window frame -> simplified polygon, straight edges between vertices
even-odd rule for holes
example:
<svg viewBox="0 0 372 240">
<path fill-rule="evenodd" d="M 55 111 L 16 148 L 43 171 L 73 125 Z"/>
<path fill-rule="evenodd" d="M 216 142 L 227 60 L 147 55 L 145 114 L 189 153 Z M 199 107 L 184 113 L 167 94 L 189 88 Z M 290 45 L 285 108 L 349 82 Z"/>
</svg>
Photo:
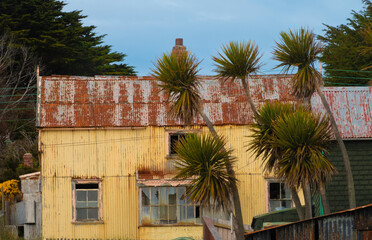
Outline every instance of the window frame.
<svg viewBox="0 0 372 240">
<path fill-rule="evenodd" d="M 102 180 L 100 179 L 72 179 L 72 223 L 79 224 L 90 224 L 103 223 L 102 201 Z M 91 219 L 77 220 L 77 201 L 76 196 L 77 198 L 76 189 L 77 191 L 76 186 L 78 184 L 98 184 L 98 218 L 96 219 Z"/>
<path fill-rule="evenodd" d="M 139 207 L 139 227 L 154 226 L 171 226 L 178 225 L 176 226 L 189 225 L 202 225 L 202 208 L 200 205 L 192 203 L 188 203 L 185 199 L 184 203 L 179 203 L 179 189 L 184 188 L 185 192 L 187 186 L 140 186 L 138 195 L 139 195 L 138 199 Z M 176 195 L 176 204 L 169 204 L 169 199 L 167 204 L 160 204 L 160 197 L 158 200 L 159 201 L 156 205 L 151 203 L 152 199 L 151 200 L 152 194 L 152 189 L 154 189 L 157 188 L 160 194 L 160 188 L 167 188 L 167 193 L 166 195 L 168 200 L 168 188 L 174 188 Z M 188 207 L 193 207 L 193 214 L 194 216 L 192 221 L 181 221 L 180 216 L 180 211 L 181 207 L 186 208 L 186 216 Z M 161 206 L 167 206 L 168 212 L 168 220 L 167 218 L 168 223 L 161 222 L 160 210 Z M 149 189 L 149 205 L 142 205 L 142 189 L 145 188 Z M 151 219 L 151 208 L 158 208 L 159 216 L 158 223 L 153 223 Z M 170 223 L 171 219 L 169 217 L 169 210 L 170 206 L 175 206 L 176 210 L 176 219 L 174 223 Z M 149 208 L 148 216 L 150 216 L 149 223 L 143 223 L 144 212 L 142 210 L 144 206 Z M 197 208 L 199 208 L 199 216 L 197 219 L 196 216 Z"/>
<path fill-rule="evenodd" d="M 293 201 L 293 197 L 289 190 L 289 194 L 290 192 L 291 196 L 290 198 L 282 198 L 281 195 L 282 189 L 281 184 L 284 184 L 284 187 L 286 187 L 290 190 L 289 187 L 283 180 L 277 179 L 266 179 L 266 202 L 267 212 L 277 211 L 275 210 L 271 210 L 271 206 L 270 202 L 273 201 L 281 202 L 281 206 L 282 204 L 282 202 L 289 201 L 291 201 L 291 207 L 293 207 L 294 206 Z M 279 185 L 279 192 L 280 196 L 279 199 L 270 199 L 270 184 L 272 183 L 278 183 Z"/>
<path fill-rule="evenodd" d="M 171 143 L 171 137 L 172 135 L 181 134 L 179 135 L 183 134 L 185 135 L 193 133 L 198 133 L 201 131 L 197 130 L 186 130 L 183 129 L 179 130 L 166 130 L 166 157 L 169 158 L 177 158 L 177 154 L 173 153 L 172 155 L 171 150 L 172 148 Z"/>
</svg>

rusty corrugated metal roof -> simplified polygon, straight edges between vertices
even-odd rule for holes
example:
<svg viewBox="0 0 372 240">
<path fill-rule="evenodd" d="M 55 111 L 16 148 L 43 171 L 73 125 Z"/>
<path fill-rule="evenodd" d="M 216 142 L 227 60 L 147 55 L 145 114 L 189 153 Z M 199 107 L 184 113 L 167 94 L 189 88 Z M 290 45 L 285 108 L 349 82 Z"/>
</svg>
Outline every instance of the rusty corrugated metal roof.
<svg viewBox="0 0 372 240">
<path fill-rule="evenodd" d="M 166 103 L 167 97 L 158 86 L 159 82 L 151 77 L 102 76 L 88 77 L 66 76 L 45 76 L 41 78 L 40 115 L 40 127 L 127 127 L 183 125 L 179 120 L 170 118 L 167 114 L 170 106 Z M 251 124 L 253 115 L 239 81 L 232 82 L 230 81 L 224 82 L 213 77 L 202 76 L 200 88 L 204 110 L 215 125 L 230 124 Z M 285 101 L 295 101 L 290 94 L 289 83 L 290 75 L 264 75 L 251 77 L 250 82 L 251 92 L 254 102 L 258 105 L 266 100 Z M 204 124 L 200 117 L 196 117 L 193 122 L 198 125 Z"/>
<path fill-rule="evenodd" d="M 169 107 L 165 93 L 158 87 L 159 82 L 151 77 L 103 76 L 88 77 L 66 76 L 43 76 L 41 80 L 40 115 L 40 127 L 133 127 L 156 126 L 171 126 L 184 125 L 179 120 L 170 118 L 167 114 Z M 324 93 L 329 103 L 343 138 L 372 138 L 372 87 L 324 87 Z M 213 77 L 201 76 L 200 90 L 203 101 L 203 106 L 207 115 L 215 125 L 231 124 L 242 125 L 252 123 L 252 112 L 239 81 L 233 82 L 229 81 L 225 82 Z M 289 102 L 296 100 L 290 95 L 289 75 L 259 75 L 251 77 L 250 82 L 251 93 L 254 101 L 258 106 L 268 100 Z M 312 107 L 315 112 L 325 112 L 319 96 L 315 93 L 311 101 Z M 203 120 L 199 116 L 194 119 L 194 125 L 204 125 Z"/>
<path fill-rule="evenodd" d="M 372 87 L 324 87 L 323 92 L 329 104 L 339 129 L 341 135 L 344 139 L 367 138 L 372 138 Z M 319 96 L 315 93 L 311 100 L 312 109 L 316 112 L 320 112 L 325 113 L 325 110 Z"/>
</svg>

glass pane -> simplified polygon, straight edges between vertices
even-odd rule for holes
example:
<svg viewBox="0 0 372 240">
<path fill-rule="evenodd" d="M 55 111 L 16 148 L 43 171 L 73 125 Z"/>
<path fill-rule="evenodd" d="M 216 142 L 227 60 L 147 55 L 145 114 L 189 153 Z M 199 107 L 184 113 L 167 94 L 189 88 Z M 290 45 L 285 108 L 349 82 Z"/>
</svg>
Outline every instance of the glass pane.
<svg viewBox="0 0 372 240">
<path fill-rule="evenodd" d="M 171 205 L 175 205 L 176 203 L 176 189 L 173 187 L 169 187 L 168 190 L 169 204 Z"/>
<path fill-rule="evenodd" d="M 290 200 L 286 201 L 282 201 L 282 207 L 285 208 L 291 208 L 291 202 L 293 201 L 288 201 Z"/>
<path fill-rule="evenodd" d="M 88 203 L 88 207 L 91 207 L 98 208 L 98 202 L 96 201 L 89 201 Z"/>
<path fill-rule="evenodd" d="M 176 215 L 177 211 L 176 213 L 177 207 L 175 206 L 170 206 L 169 209 L 169 220 L 171 221 L 175 221 L 176 223 L 177 219 L 177 213 Z"/>
<path fill-rule="evenodd" d="M 144 206 L 150 205 L 150 199 L 149 188 L 142 188 L 141 193 L 142 191 L 142 205 L 146 205 Z"/>
<path fill-rule="evenodd" d="M 186 217 L 186 206 L 179 206 L 179 211 L 180 221 L 183 222 L 185 221 Z"/>
<path fill-rule="evenodd" d="M 159 199 L 160 201 L 160 205 L 166 205 L 168 204 L 167 195 L 167 187 L 160 187 L 159 189 L 160 195 Z"/>
<path fill-rule="evenodd" d="M 86 198 L 86 191 L 77 190 L 76 193 L 76 200 L 79 201 L 84 201 L 88 200 Z"/>
<path fill-rule="evenodd" d="M 270 207 L 270 211 L 275 211 L 283 209 L 281 206 L 281 201 L 269 201 Z"/>
<path fill-rule="evenodd" d="M 158 224 L 159 222 L 159 207 L 151 207 L 150 212 L 151 210 L 151 223 L 154 224 Z"/>
<path fill-rule="evenodd" d="M 98 219 L 98 208 L 90 208 L 92 209 L 88 209 L 88 219 Z"/>
<path fill-rule="evenodd" d="M 284 184 L 282 185 L 281 194 L 281 199 L 289 199 L 293 198 L 291 196 L 291 192 L 289 188 L 286 184 Z"/>
<path fill-rule="evenodd" d="M 96 191 L 88 191 L 88 201 L 98 201 L 98 190 Z"/>
<path fill-rule="evenodd" d="M 155 204 L 159 204 L 159 191 L 158 187 L 154 187 L 152 188 L 151 189 L 151 205 Z"/>
<path fill-rule="evenodd" d="M 150 207 L 142 207 L 142 218 L 141 223 L 145 225 L 148 224 L 150 224 L 151 223 L 150 218 Z"/>
<path fill-rule="evenodd" d="M 184 187 L 179 187 L 181 188 L 177 188 L 178 200 L 178 204 L 185 204 L 185 196 L 186 188 Z"/>
<path fill-rule="evenodd" d="M 280 184 L 278 183 L 270 183 L 269 188 L 270 193 L 269 191 L 270 196 L 269 194 L 269 199 L 280 199 Z"/>
<path fill-rule="evenodd" d="M 87 202 L 86 201 L 82 202 L 81 201 L 77 201 L 76 203 L 76 207 L 79 208 L 84 208 L 88 207 L 87 204 Z"/>
<path fill-rule="evenodd" d="M 194 206 L 187 206 L 187 218 L 189 219 L 193 219 L 194 217 Z"/>
<path fill-rule="evenodd" d="M 76 220 L 83 220 L 87 219 L 87 209 L 85 208 L 79 208 L 81 209 L 76 209 L 76 215 L 77 213 Z"/>
<path fill-rule="evenodd" d="M 160 206 L 160 219 L 163 220 L 168 220 L 168 206 Z"/>
</svg>

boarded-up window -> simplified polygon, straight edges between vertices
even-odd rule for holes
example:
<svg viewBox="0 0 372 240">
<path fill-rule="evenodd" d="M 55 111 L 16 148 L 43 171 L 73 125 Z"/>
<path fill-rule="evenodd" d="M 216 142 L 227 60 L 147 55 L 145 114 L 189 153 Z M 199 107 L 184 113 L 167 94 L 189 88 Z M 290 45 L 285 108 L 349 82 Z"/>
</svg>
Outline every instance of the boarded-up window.
<svg viewBox="0 0 372 240">
<path fill-rule="evenodd" d="M 201 223 L 201 218 L 200 207 L 189 202 L 185 199 L 185 195 L 186 187 L 142 187 L 140 190 L 140 209 L 141 225 L 151 225 L 172 224 L 193 223 L 197 224 Z"/>
</svg>

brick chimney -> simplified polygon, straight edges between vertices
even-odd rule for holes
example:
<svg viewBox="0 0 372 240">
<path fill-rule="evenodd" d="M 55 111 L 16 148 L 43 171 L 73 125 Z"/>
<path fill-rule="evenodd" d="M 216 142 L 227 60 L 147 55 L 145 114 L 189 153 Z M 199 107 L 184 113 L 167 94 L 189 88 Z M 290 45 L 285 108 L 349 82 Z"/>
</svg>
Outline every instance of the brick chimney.
<svg viewBox="0 0 372 240">
<path fill-rule="evenodd" d="M 31 153 L 26 153 L 23 155 L 23 159 L 24 165 L 29 167 L 33 168 L 33 158 Z"/>
<path fill-rule="evenodd" d="M 187 47 L 183 46 L 183 39 L 181 38 L 176 38 L 175 43 L 175 45 L 172 50 L 172 53 L 174 53 L 178 55 L 181 53 L 182 53 L 186 52 L 186 48 Z"/>
</svg>

